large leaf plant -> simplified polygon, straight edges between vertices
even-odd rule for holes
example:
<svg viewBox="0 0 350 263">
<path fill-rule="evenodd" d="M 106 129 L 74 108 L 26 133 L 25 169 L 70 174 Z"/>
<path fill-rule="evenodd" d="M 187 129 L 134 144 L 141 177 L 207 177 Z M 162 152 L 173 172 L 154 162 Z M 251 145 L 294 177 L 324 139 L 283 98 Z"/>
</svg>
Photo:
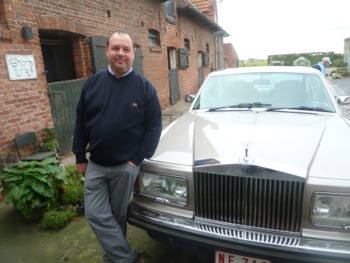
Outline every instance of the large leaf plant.
<svg viewBox="0 0 350 263">
<path fill-rule="evenodd" d="M 64 169 L 58 165 L 58 160 L 54 158 L 47 158 L 41 162 L 35 161 L 23 161 L 16 163 L 12 166 L 4 169 L 0 174 L 0 179 L 2 179 L 4 187 L 3 194 L 6 198 L 6 203 L 13 203 L 14 207 L 27 219 L 31 219 L 35 210 L 51 205 L 55 206 L 58 196 L 58 192 L 60 187 L 67 184 L 68 180 Z"/>
</svg>

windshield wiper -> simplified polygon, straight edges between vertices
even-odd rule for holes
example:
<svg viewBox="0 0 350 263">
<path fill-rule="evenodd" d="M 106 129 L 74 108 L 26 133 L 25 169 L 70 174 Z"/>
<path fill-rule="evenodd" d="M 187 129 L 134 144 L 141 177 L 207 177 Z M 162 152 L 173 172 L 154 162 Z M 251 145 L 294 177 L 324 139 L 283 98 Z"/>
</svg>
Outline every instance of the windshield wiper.
<svg viewBox="0 0 350 263">
<path fill-rule="evenodd" d="M 332 113 L 335 111 L 332 111 L 325 109 L 321 107 L 314 107 L 304 106 L 301 106 L 297 107 L 280 107 L 270 108 L 265 111 L 271 111 L 288 110 L 298 110 L 311 111 L 328 112 Z"/>
<path fill-rule="evenodd" d="M 266 104 L 259 102 L 255 102 L 253 103 L 242 103 L 234 105 L 227 106 L 223 106 L 214 108 L 211 108 L 207 111 L 211 112 L 216 111 L 222 109 L 226 109 L 243 108 L 249 108 L 247 109 L 255 108 L 268 107 L 272 105 L 270 104 Z"/>
</svg>

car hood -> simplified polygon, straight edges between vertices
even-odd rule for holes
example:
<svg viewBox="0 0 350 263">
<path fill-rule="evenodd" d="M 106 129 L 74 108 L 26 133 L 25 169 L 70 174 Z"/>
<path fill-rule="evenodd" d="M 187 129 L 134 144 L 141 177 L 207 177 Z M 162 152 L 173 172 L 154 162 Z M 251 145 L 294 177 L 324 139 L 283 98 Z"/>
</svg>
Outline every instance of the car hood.
<svg viewBox="0 0 350 263">
<path fill-rule="evenodd" d="M 189 166 L 217 164 L 251 164 L 293 174 L 302 177 L 313 176 L 318 177 L 343 179 L 344 175 L 349 173 L 338 170 L 350 163 L 350 158 L 348 152 L 350 148 L 350 140 L 341 139 L 350 137 L 350 129 L 348 123 L 337 115 L 282 112 L 267 112 L 242 111 L 238 112 L 209 112 L 203 113 L 187 112 L 176 121 L 163 130 L 162 136 L 157 149 L 151 160 L 164 163 L 169 163 Z"/>
</svg>

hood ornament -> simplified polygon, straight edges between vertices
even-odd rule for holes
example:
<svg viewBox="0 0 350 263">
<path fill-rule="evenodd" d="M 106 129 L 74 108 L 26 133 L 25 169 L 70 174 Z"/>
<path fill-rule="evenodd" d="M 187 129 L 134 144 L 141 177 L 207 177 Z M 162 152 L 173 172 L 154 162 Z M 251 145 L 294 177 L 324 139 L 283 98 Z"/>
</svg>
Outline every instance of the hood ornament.
<svg viewBox="0 0 350 263">
<path fill-rule="evenodd" d="M 245 163 L 251 163 L 252 161 L 250 157 L 249 156 L 249 152 L 252 142 L 250 141 L 245 141 L 241 144 L 243 145 L 245 155 L 242 160 Z"/>
</svg>

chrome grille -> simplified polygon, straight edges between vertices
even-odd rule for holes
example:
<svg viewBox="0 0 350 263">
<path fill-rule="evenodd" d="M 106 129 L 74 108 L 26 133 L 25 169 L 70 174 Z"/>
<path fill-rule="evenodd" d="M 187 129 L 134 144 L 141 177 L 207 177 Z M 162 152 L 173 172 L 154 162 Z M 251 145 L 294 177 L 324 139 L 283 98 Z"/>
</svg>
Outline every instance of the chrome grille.
<svg viewBox="0 0 350 263">
<path fill-rule="evenodd" d="M 284 236 L 258 232 L 254 231 L 234 229 L 211 225 L 203 223 L 198 223 L 197 221 L 196 226 L 197 228 L 207 232 L 226 237 L 231 238 L 246 240 L 268 244 L 280 245 L 287 246 L 296 246 L 300 244 L 300 238 L 291 236 Z"/>
<path fill-rule="evenodd" d="M 302 210 L 302 204 L 304 185 L 304 180 L 297 180 L 291 175 L 288 181 L 288 175 L 281 176 L 282 180 L 277 176 L 257 176 L 257 177 L 246 175 L 228 175 L 195 171 L 195 195 L 196 209 L 195 213 L 197 217 L 228 223 L 253 227 L 284 231 L 299 232 Z"/>
</svg>

